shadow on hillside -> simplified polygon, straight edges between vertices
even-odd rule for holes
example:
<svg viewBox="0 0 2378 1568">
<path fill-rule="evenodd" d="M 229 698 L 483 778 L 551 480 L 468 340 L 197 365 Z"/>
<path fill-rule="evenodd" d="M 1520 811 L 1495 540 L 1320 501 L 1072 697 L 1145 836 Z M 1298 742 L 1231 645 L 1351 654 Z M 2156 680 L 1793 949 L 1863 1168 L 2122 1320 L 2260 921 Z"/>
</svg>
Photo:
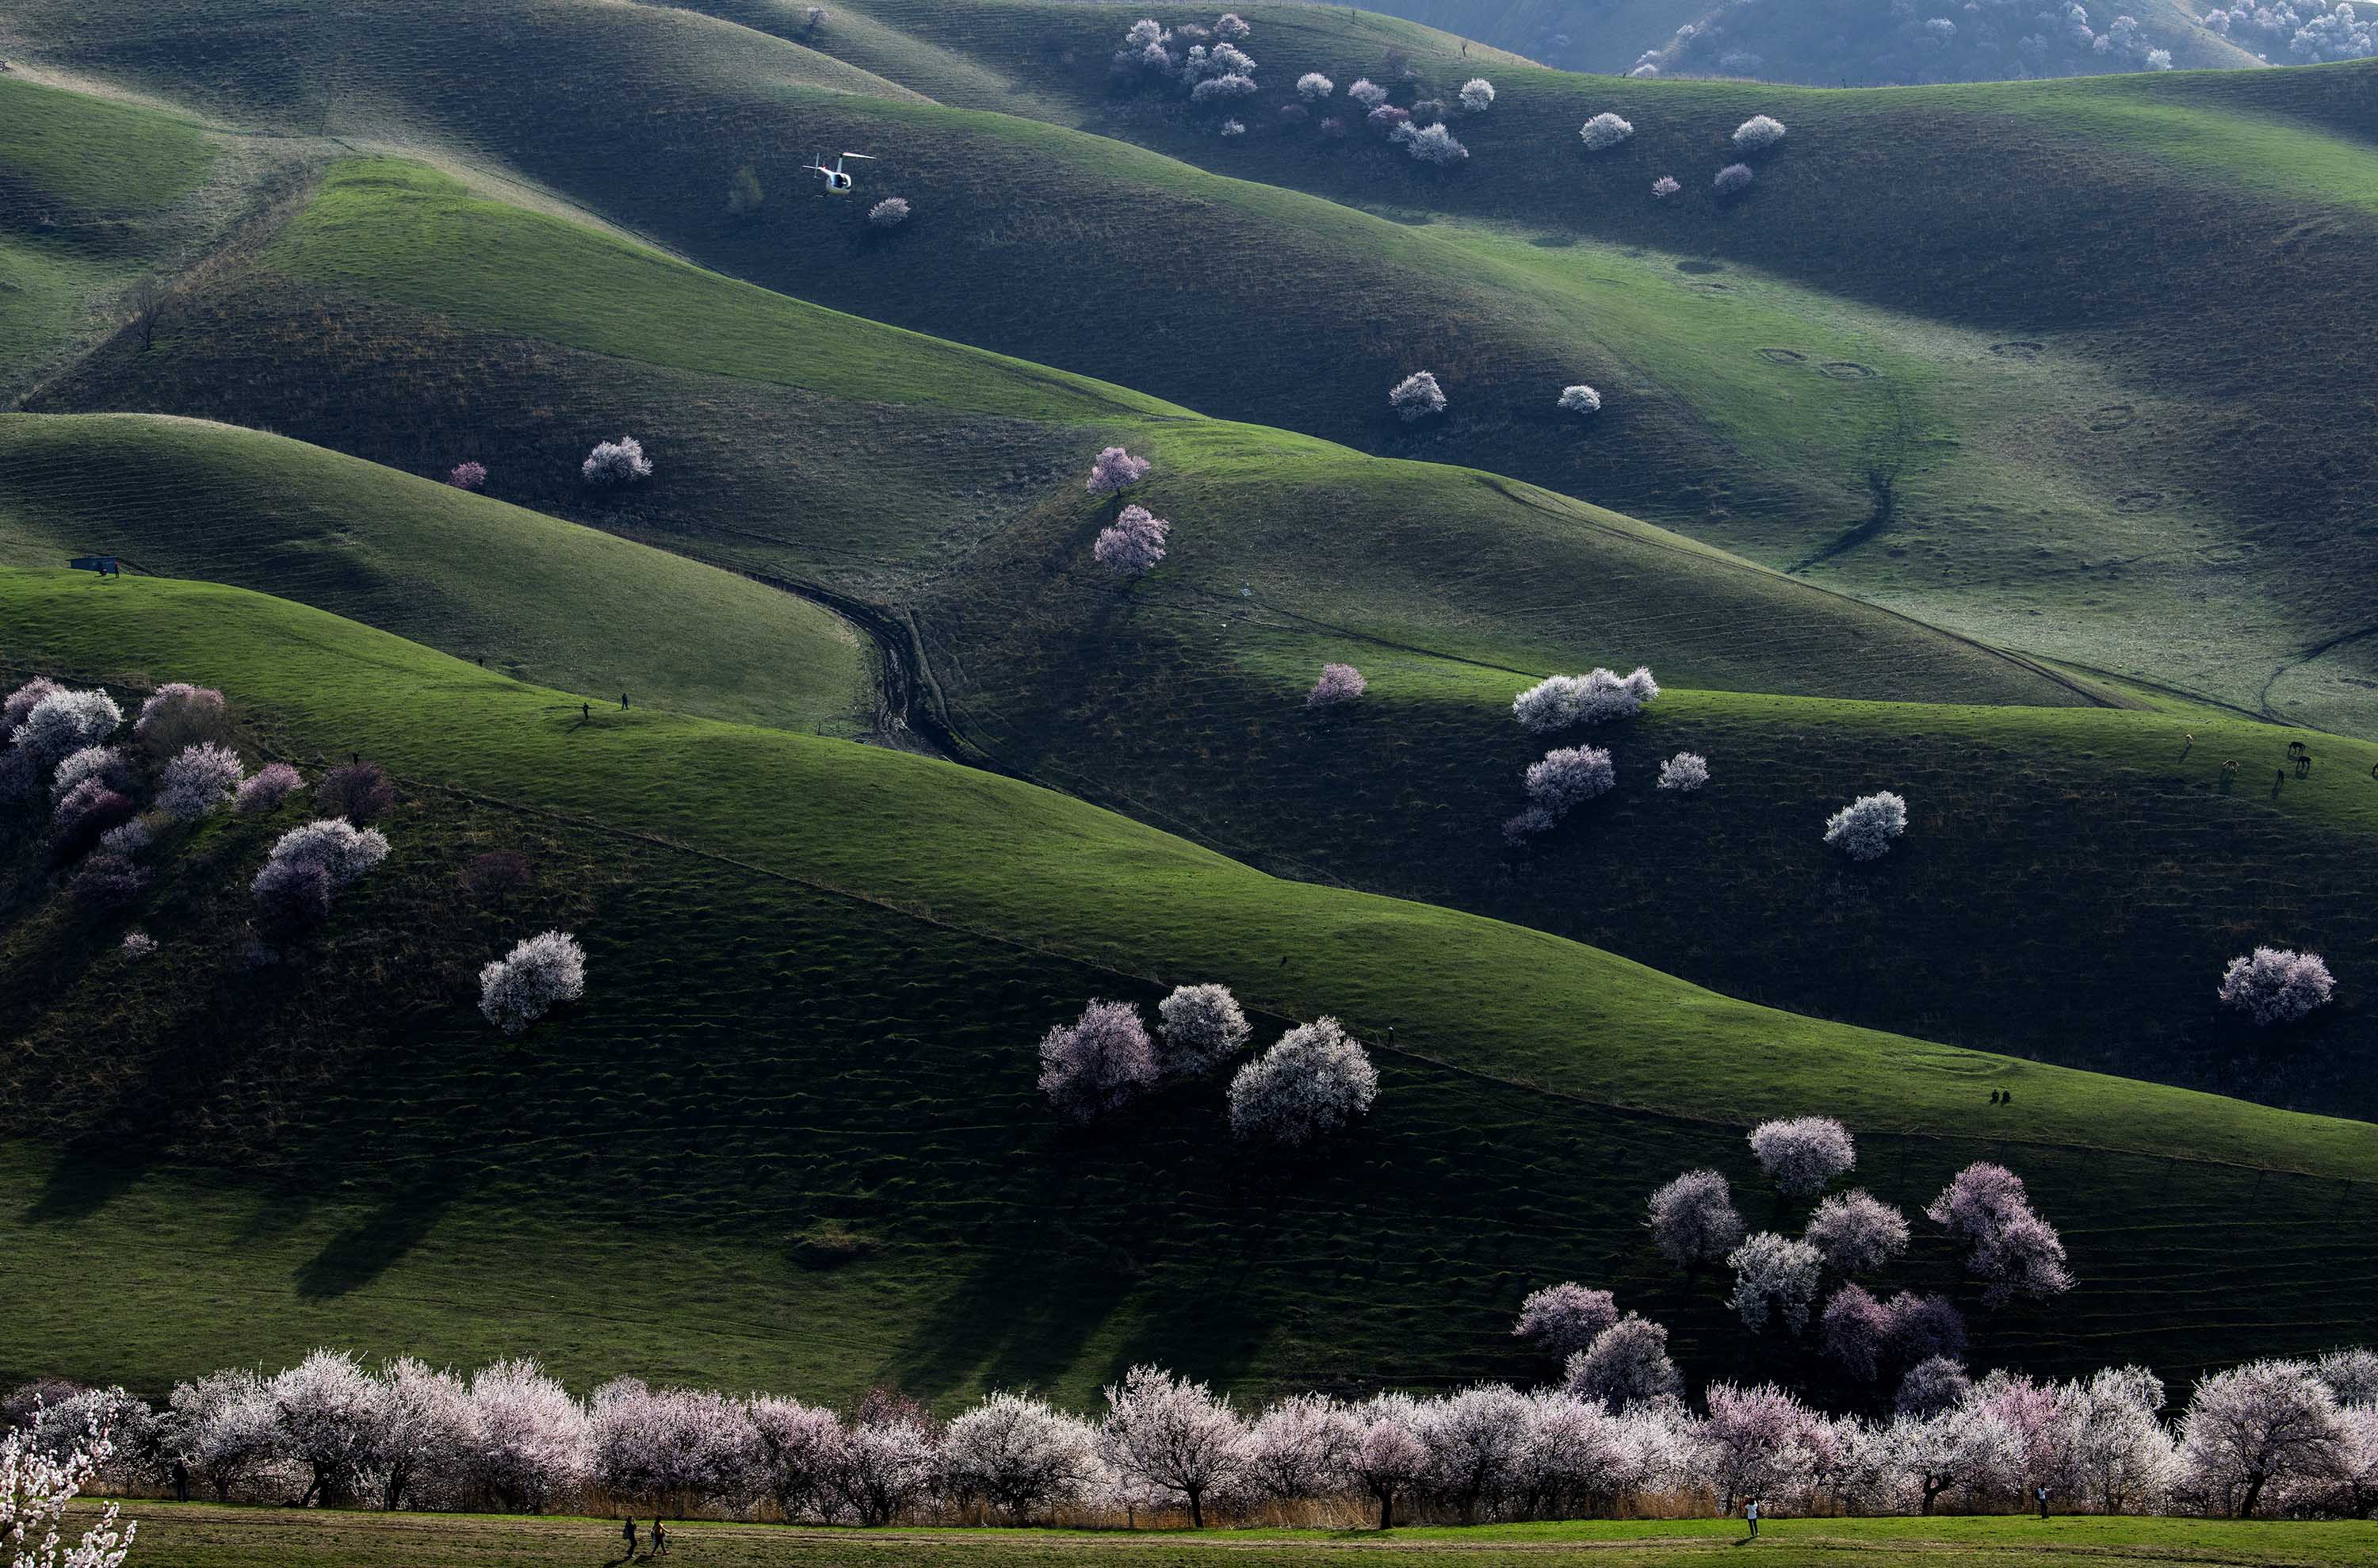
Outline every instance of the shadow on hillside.
<svg viewBox="0 0 2378 1568">
<path fill-rule="evenodd" d="M 417 1190 L 395 1195 L 331 1237 L 316 1256 L 299 1267 L 294 1280 L 299 1296 L 311 1299 L 335 1298 L 368 1285 L 421 1243 L 451 1204 L 450 1195 L 441 1191 Z"/>
<path fill-rule="evenodd" d="M 145 1150 L 93 1141 L 70 1146 L 52 1167 L 40 1197 L 27 1212 L 26 1220 L 35 1223 L 61 1223 L 83 1220 L 97 1213 L 147 1174 L 152 1163 Z"/>
</svg>

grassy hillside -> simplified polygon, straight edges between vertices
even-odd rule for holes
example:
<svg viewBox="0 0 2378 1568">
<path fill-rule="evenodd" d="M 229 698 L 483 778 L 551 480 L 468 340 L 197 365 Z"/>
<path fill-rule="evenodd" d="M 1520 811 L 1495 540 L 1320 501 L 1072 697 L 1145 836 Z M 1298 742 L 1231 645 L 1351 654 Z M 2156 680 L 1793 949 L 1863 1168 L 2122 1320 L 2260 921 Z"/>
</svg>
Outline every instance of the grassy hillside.
<svg viewBox="0 0 2378 1568">
<path fill-rule="evenodd" d="M 672 12 L 667 27 L 742 42 L 696 46 L 620 17 L 606 45 L 646 66 L 607 80 L 595 113 L 574 34 L 497 11 L 454 27 L 510 29 L 507 47 L 447 51 L 440 8 L 273 18 L 238 73 L 193 67 L 174 51 L 174 20 L 37 5 L 22 26 L 62 61 L 186 92 L 227 114 L 285 116 L 291 98 L 333 97 L 352 133 L 420 138 L 501 164 L 724 271 L 831 305 L 1124 383 L 1203 411 L 1283 425 L 1371 449 L 1471 464 L 1591 498 L 1992 641 L 2348 730 L 2378 727 L 2363 617 L 2347 585 L 2370 571 L 2357 521 L 2372 390 L 2341 279 L 2372 265 L 2378 163 L 2354 125 L 2369 66 L 1844 94 L 1731 82 L 1621 82 L 1502 66 L 1501 99 L 1460 128 L 1473 156 L 1435 173 L 1363 136 L 1339 144 L 1277 125 L 1274 100 L 1308 66 L 1345 81 L 1405 49 L 1418 76 L 1402 93 L 1445 92 L 1471 69 L 1453 42 L 1402 24 L 1303 6 L 1253 13 L 1263 82 L 1245 136 L 1222 139 L 1167 92 L 1115 97 L 1106 60 L 1131 11 L 1065 4 L 876 4 L 845 30 L 871 72 L 907 59 L 961 99 L 1057 115 L 1269 189 L 1014 118 L 795 86 L 841 35 L 830 23 L 807 42 Z M 885 237 L 799 172 L 822 145 L 879 151 L 867 187 L 908 195 L 919 216 Z M 1707 188 L 1735 123 L 1762 111 L 1794 127 L 1747 199 L 1721 207 Z M 1421 364 L 1444 377 L 1455 405 L 1443 424 L 1407 429 L 1385 413 L 1384 386 Z M 1575 139 L 1579 122 L 1606 108 L 1637 125 L 1632 142 L 1594 159 Z M 1603 388 L 1606 408 L 1590 426 L 1556 416 L 1550 397 L 1573 380 Z M 727 193 L 747 165 L 766 192 L 756 212 L 730 212 Z M 1975 202 L 1971 191 L 2036 191 L 2025 203 Z M 1670 204 L 1646 194 L 1662 173 L 1687 187 Z"/>
<path fill-rule="evenodd" d="M 1726 991 L 1814 1013 L 2324 1110 L 2367 1113 L 2371 1022 L 2351 976 L 2369 926 L 2333 868 L 2363 862 L 2368 757 L 2323 737 L 2317 777 L 2265 800 L 2286 732 L 2103 713 L 2058 724 L 2031 710 L 1867 709 L 1678 693 L 1619 745 L 1629 795 L 1519 869 L 1507 863 L 1496 832 L 1532 752 L 1506 712 L 1529 672 L 1648 660 L 1672 687 L 1963 702 L 2072 703 L 2080 694 L 1988 654 L 1548 494 L 1444 466 L 1389 464 L 1284 434 L 1201 420 L 1150 400 L 787 301 L 551 219 L 474 199 L 417 167 L 342 164 L 248 279 L 227 283 L 189 331 L 79 392 L 252 419 L 421 468 L 472 452 L 492 464 L 496 491 L 728 564 L 814 580 L 912 611 L 959 730 L 1004 766 L 1288 874 L 1436 899 L 1591 940 Z M 2310 1038 L 2262 1039 L 2211 1005 L 2220 964 L 2260 940 L 2313 946 L 2341 966 L 2346 999 Z M 1124 438 L 1160 464 L 1144 499 L 1179 525 L 1166 569 L 1127 594 L 1089 565 L 1088 539 L 1110 513 L 1081 495 L 1075 476 L 1096 446 Z M 1887 786 L 1917 802 L 1918 840 L 1849 898 L 1815 829 L 1842 800 Z M 652 484 L 622 500 L 576 482 L 582 442 L 623 425 L 642 432 L 660 466 Z M 970 483 L 936 471 L 951 455 L 1017 450 L 1046 453 L 1039 475 L 1009 474 L 962 532 L 929 488 Z M 1656 758 L 1687 745 L 1713 756 L 1721 787 L 1689 815 L 1644 790 Z M 1316 722 L 1298 700 L 1321 662 L 1350 657 L 1378 684 L 1356 716 Z M 1699 895 L 1712 863 L 1740 866 L 1751 898 L 1710 918 Z M 786 438 L 743 416 L 758 387 L 798 392 Z M 1014 442 L 952 444 L 947 432 L 998 410 Z M 675 396 L 643 390 L 664 370 L 707 380 Z M 478 390 L 456 411 L 423 363 Z M 2004 859 L 2024 843 L 2055 846 L 2019 874 Z M 1313 518 L 1330 518 L 1332 548 L 1316 554 Z"/>
<path fill-rule="evenodd" d="M 989 1530 L 822 1531 L 687 1522 L 669 1530 L 706 1562 L 757 1565 L 797 1550 L 805 1561 L 833 1564 L 905 1562 L 1000 1565 L 1081 1561 L 1135 1565 L 1226 1560 L 1267 1565 L 1343 1561 L 1349 1552 L 1390 1551 L 1393 1561 L 1435 1565 L 1474 1562 L 1483 1553 L 1628 1568 L 1652 1563 L 1727 1561 L 1744 1535 L 1739 1520 L 1689 1520 L 1409 1529 L 1376 1538 L 1309 1531 L 1231 1531 L 1214 1536 Z M 1981 1518 L 1775 1520 L 1762 1526 L 1760 1558 L 1797 1563 L 1868 1561 L 1881 1551 L 1953 1565 L 2030 1565 L 2064 1561 L 2077 1553 L 2132 1555 L 2176 1562 L 2365 1564 L 2378 1560 L 2378 1542 L 2366 1524 L 2120 1518 Z M 415 1515 L 139 1504 L 142 1550 L 170 1568 L 353 1568 L 358 1564 L 503 1562 L 527 1568 L 582 1562 L 618 1535 L 615 1520 Z"/>
<path fill-rule="evenodd" d="M 1243 1386 L 1529 1375 L 1504 1331 L 1511 1300 L 1538 1278 L 1589 1274 L 1675 1320 L 1698 1376 L 1775 1363 L 1724 1322 L 1717 1282 L 1671 1276 L 1644 1256 L 1635 1205 L 1669 1171 L 1703 1159 L 1745 1175 L 1739 1124 L 1779 1108 L 1836 1110 L 1860 1131 L 1871 1186 L 1913 1202 L 1964 1161 L 1992 1151 L 2023 1169 L 2071 1242 L 2084 1286 L 2052 1310 L 2006 1311 L 1982 1324 L 1983 1355 L 2060 1366 L 2137 1355 L 2174 1371 L 2253 1349 L 2329 1344 L 2368 1314 L 2373 1272 L 2335 1215 L 2378 1170 L 2371 1128 L 1819 1023 L 1728 1000 L 1595 950 L 1469 915 L 1271 878 L 1065 798 L 924 758 L 643 709 L 581 724 L 574 701 L 286 602 L 171 580 L 4 573 L 14 660 L 123 684 L 173 674 L 234 692 L 262 746 L 303 756 L 364 750 L 403 778 L 391 861 L 343 899 L 325 937 L 282 965 L 241 966 L 245 877 L 282 820 L 221 820 L 168 839 L 138 919 L 165 950 L 133 970 L 19 869 L 6 941 L 9 968 L 51 978 L 9 996 L 9 1125 L 42 1137 L 8 1156 L 6 1311 L 22 1324 L 1 1374 L 44 1369 L 159 1384 L 191 1363 L 272 1359 L 328 1337 L 459 1359 L 534 1348 L 577 1380 L 617 1369 L 845 1393 L 880 1375 L 936 1393 L 1023 1380 L 1076 1397 L 1131 1354 L 1155 1354 Z M 1187 977 L 1231 983 L 1272 1027 L 1329 1009 L 1382 1043 L 1381 1110 L 1327 1158 L 1284 1166 L 1230 1148 L 1214 1083 L 1183 1087 L 1089 1136 L 1056 1129 L 1031 1090 L 1031 1039 L 1089 994 L 1147 995 Z M 467 977 L 510 934 L 546 923 L 574 927 L 591 949 L 589 999 L 509 1045 L 475 1019 Z M 511 842 L 534 856 L 538 886 L 510 909 L 458 904 L 449 878 L 472 852 Z M 1928 1244 L 1911 1276 L 1953 1286 L 1955 1259 Z M 855 1232 L 872 1251 L 838 1261 L 824 1225 Z"/>
<path fill-rule="evenodd" d="M 1953 17 L 1957 30 L 1946 36 L 1925 27 L 1928 14 L 1899 14 L 1879 0 L 1761 9 L 1750 4 L 1708 4 L 1703 0 L 1628 0 L 1579 12 L 1541 0 L 1382 0 L 1376 8 L 1509 49 L 1543 64 L 1568 70 L 1623 76 L 1649 55 L 1663 76 L 1717 76 L 1831 86 L 1868 86 L 2119 73 L 2144 69 L 2146 49 L 2168 49 L 2179 69 L 2253 67 L 2262 61 L 2195 23 L 2192 10 L 2177 0 L 2152 0 L 2122 8 L 2141 24 L 2134 46 L 2101 54 L 2062 28 L 2044 26 L 2033 12 L 2004 5 L 1973 12 L 1943 6 L 1931 14 Z M 2094 31 L 2108 30 L 2116 12 L 2092 11 Z M 2041 45 L 2023 46 L 2025 37 L 2038 37 Z"/>
<path fill-rule="evenodd" d="M 419 166 L 381 161 L 340 164 L 251 272 L 224 277 L 183 326 L 145 355 L 120 344 L 46 401 L 85 406 L 156 406 L 269 426 L 398 466 L 432 471 L 467 451 L 490 464 L 489 492 L 732 564 L 751 564 L 905 603 L 931 578 L 965 573 L 975 551 L 1028 511 L 1065 498 L 1080 550 L 1095 531 L 1080 478 L 1099 447 L 1124 439 L 1181 476 L 1183 560 L 1208 550 L 1198 533 L 1236 535 L 1226 591 L 1262 584 L 1267 601 L 1305 616 L 1505 662 L 1561 657 L 1658 657 L 1686 681 L 1868 696 L 2071 704 L 2088 695 L 1987 650 L 1784 579 L 1624 518 L 1519 485 L 1446 466 L 1387 463 L 1295 435 L 1210 420 L 1138 394 L 789 300 L 559 221 L 480 199 Z M 651 483 L 625 492 L 589 491 L 575 472 L 588 441 L 625 428 L 641 435 L 656 466 Z M 1327 516 L 1346 569 L 1316 573 L 1307 518 Z M 1509 585 L 1531 573 L 1568 585 L 1561 593 L 1514 597 Z"/>
<path fill-rule="evenodd" d="M 0 416 L 0 561 L 55 566 L 68 554 L 114 553 L 146 574 L 200 577 L 270 592 L 369 623 L 518 677 L 597 694 L 641 693 L 644 701 L 713 717 L 851 735 L 873 724 L 871 653 L 859 633 L 830 611 L 778 590 L 695 562 L 434 482 L 254 431 L 167 417 Z"/>
<path fill-rule="evenodd" d="M 20 393 L 120 324 L 131 285 L 142 273 L 186 266 L 223 232 L 277 162 L 269 150 L 234 149 L 188 120 L 32 82 L 14 69 L 0 79 L 0 401 Z"/>
</svg>

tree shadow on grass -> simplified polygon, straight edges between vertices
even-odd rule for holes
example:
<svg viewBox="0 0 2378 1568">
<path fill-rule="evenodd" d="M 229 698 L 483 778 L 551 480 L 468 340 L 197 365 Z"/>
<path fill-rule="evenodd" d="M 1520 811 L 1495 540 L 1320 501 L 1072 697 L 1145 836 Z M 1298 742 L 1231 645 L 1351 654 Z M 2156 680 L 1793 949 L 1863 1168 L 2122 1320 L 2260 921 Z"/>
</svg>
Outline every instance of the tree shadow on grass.
<svg viewBox="0 0 2378 1568">
<path fill-rule="evenodd" d="M 40 1196 L 24 1214 L 29 1223 L 69 1223 L 92 1217 L 147 1174 L 155 1161 L 149 1152 L 139 1147 L 87 1140 L 66 1148 L 51 1168 Z"/>
<path fill-rule="evenodd" d="M 296 1270 L 294 1280 L 299 1296 L 310 1299 L 337 1298 L 369 1285 L 420 1244 L 452 1203 L 450 1193 L 436 1189 L 417 1189 L 394 1195 L 333 1236 L 318 1253 Z"/>
</svg>

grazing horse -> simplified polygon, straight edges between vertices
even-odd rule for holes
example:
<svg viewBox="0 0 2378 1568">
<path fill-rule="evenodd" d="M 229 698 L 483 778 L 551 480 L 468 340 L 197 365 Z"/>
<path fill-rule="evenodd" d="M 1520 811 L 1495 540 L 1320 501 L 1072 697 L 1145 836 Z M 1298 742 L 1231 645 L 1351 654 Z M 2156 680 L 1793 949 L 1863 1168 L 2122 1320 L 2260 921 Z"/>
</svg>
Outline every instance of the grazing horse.
<svg viewBox="0 0 2378 1568">
<path fill-rule="evenodd" d="M 2185 760 L 2186 757 L 2192 749 L 2194 739 L 2193 733 L 2184 733 L 2184 739 L 2185 742 L 2181 760 Z"/>
<path fill-rule="evenodd" d="M 2308 778 L 2312 762 L 2312 754 L 2300 742 L 2290 746 L 2290 754 L 2293 758 L 2296 776 L 2300 778 Z"/>
</svg>

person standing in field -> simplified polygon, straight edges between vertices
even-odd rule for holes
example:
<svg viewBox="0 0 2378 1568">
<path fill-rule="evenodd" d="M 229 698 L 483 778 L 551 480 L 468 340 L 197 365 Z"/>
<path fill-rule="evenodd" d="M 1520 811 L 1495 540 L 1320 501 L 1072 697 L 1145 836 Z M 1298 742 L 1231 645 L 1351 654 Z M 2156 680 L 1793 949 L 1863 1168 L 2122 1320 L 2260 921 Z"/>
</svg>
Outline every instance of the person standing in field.
<svg viewBox="0 0 2378 1568">
<path fill-rule="evenodd" d="M 1749 1537 L 1755 1538 L 1759 1535 L 1760 1502 L 1755 1496 L 1746 1505 L 1746 1515 Z"/>
</svg>

